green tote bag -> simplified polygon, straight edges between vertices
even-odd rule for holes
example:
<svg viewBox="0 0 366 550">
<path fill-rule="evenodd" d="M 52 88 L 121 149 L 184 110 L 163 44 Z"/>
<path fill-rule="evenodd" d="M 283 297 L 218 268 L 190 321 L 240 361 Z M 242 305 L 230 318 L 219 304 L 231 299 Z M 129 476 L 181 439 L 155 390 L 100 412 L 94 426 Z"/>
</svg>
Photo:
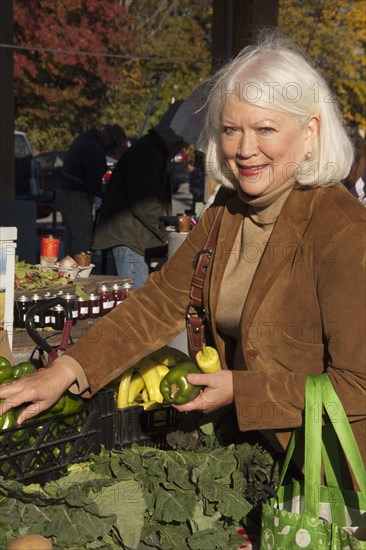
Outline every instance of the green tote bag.
<svg viewBox="0 0 366 550">
<path fill-rule="evenodd" d="M 366 474 L 364 464 L 346 414 L 327 374 L 307 377 L 305 405 L 305 438 L 304 481 L 300 482 L 295 481 L 289 485 L 283 486 L 283 481 L 300 432 L 296 429 L 292 434 L 279 480 L 276 498 L 272 498 L 263 505 L 260 550 L 294 550 L 298 549 L 319 550 L 366 550 Z M 341 446 L 360 489 L 360 493 L 343 489 L 340 477 L 340 468 L 337 447 L 337 439 Z M 322 416 L 323 406 L 331 423 L 322 427 Z M 321 486 L 321 468 L 323 462 L 326 486 Z"/>
</svg>

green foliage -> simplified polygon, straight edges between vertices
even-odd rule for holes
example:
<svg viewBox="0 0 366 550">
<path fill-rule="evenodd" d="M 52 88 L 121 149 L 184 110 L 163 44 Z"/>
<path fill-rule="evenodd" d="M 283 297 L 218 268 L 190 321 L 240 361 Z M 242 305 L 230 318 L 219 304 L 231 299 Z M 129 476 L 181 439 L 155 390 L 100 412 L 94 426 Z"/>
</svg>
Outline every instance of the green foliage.
<svg viewBox="0 0 366 550">
<path fill-rule="evenodd" d="M 252 505 L 246 499 L 251 477 L 259 479 L 256 473 L 258 467 L 269 476 L 273 461 L 268 453 L 259 447 L 245 444 L 214 448 L 202 447 L 193 451 L 165 451 L 136 445 L 121 451 L 103 452 L 89 463 L 70 466 L 68 475 L 40 486 L 35 484 L 23 487 L 20 483 L 8 481 L 0 484 L 0 543 L 2 547 L 18 534 L 42 533 L 51 539 L 55 550 L 69 548 L 73 550 L 126 548 L 131 549 L 153 548 L 157 549 L 237 549 L 241 543 L 235 531 L 245 522 Z"/>
<path fill-rule="evenodd" d="M 92 125 L 99 127 L 104 123 L 117 122 L 124 126 L 129 136 L 144 133 L 159 120 L 172 100 L 184 98 L 209 74 L 211 67 L 211 34 L 212 0 L 132 0 L 121 2 L 114 0 L 89 1 L 85 0 L 14 0 L 14 43 L 26 47 L 37 46 L 45 51 L 15 50 L 16 128 L 27 132 L 35 152 L 53 149 L 65 149 L 76 134 Z M 279 0 L 279 29 L 292 37 L 305 48 L 318 67 L 327 76 L 339 98 L 345 116 L 357 120 L 361 126 L 366 127 L 364 106 L 366 98 L 365 73 L 366 10 L 364 0 L 340 0 L 336 2 L 325 0 Z M 106 55 L 84 55 L 87 51 Z M 153 104 L 155 93 L 158 99 Z"/>
<path fill-rule="evenodd" d="M 59 277 L 58 271 L 54 269 L 45 267 L 37 266 L 29 264 L 24 261 L 18 261 L 18 258 L 15 263 L 15 288 L 19 290 L 28 290 L 59 286 L 68 284 L 68 279 L 64 277 Z"/>
<path fill-rule="evenodd" d="M 366 116 L 364 107 L 366 103 L 366 88 L 365 84 L 366 70 L 365 46 L 366 42 L 366 13 L 364 0 L 339 0 L 332 2 L 325 0 L 280 0 L 278 25 L 280 30 L 293 37 L 293 39 L 305 49 L 318 68 L 327 78 L 338 98 L 345 117 L 356 121 L 366 130 Z"/>
<path fill-rule="evenodd" d="M 127 63 L 128 67 L 109 90 L 113 94 L 117 94 L 118 101 L 111 102 L 107 111 L 110 115 L 123 121 L 129 135 L 138 135 L 146 132 L 148 128 L 156 124 L 173 100 L 187 97 L 193 90 L 209 74 L 211 58 L 209 36 L 211 21 L 211 3 L 198 0 L 134 0 L 129 3 L 129 15 L 133 17 L 134 22 L 132 28 L 138 43 L 134 52 L 137 58 Z M 153 96 L 158 91 L 157 101 L 152 105 Z M 149 115 L 147 123 L 144 118 Z"/>
<path fill-rule="evenodd" d="M 154 125 L 162 115 L 173 98 L 185 98 L 210 71 L 210 52 L 209 37 L 211 17 L 211 3 L 200 0 L 132 0 L 128 2 L 117 2 L 113 0 L 99 0 L 95 3 L 84 0 L 32 0 L 14 0 L 14 17 L 15 21 L 14 40 L 16 44 L 30 48 L 36 46 L 44 50 L 16 50 L 15 57 L 16 128 L 27 132 L 35 152 L 56 149 L 65 149 L 77 133 L 93 125 L 99 127 L 106 123 L 117 122 L 124 126 L 128 135 L 136 135 Z M 151 111 L 152 98 L 158 90 L 158 98 Z M 85 55 L 90 52 L 103 55 Z"/>
</svg>

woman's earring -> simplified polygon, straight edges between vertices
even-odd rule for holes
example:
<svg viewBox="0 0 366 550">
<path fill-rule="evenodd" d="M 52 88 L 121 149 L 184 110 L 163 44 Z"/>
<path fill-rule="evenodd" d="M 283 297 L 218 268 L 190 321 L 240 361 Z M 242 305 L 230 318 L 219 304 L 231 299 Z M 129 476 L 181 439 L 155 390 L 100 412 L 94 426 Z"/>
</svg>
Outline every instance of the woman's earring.
<svg viewBox="0 0 366 550">
<path fill-rule="evenodd" d="M 311 151 L 310 151 L 306 153 L 305 156 L 305 160 L 310 160 L 311 156 Z"/>
</svg>

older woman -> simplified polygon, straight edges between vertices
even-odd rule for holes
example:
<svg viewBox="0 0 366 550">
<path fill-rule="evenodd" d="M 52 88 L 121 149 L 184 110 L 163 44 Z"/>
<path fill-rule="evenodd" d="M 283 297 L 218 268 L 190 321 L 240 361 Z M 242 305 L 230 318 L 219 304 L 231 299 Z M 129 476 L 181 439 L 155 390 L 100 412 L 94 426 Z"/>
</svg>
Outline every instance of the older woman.
<svg viewBox="0 0 366 550">
<path fill-rule="evenodd" d="M 190 375 L 189 381 L 206 387 L 195 400 L 178 408 L 184 412 L 197 409 L 209 411 L 234 403 L 240 430 L 262 430 L 275 448 L 284 449 L 291 429 L 302 424 L 306 375 L 327 371 L 343 403 L 362 451 L 365 434 L 365 243 L 366 209 L 338 183 L 348 174 L 353 160 L 352 146 L 342 124 L 336 102 L 324 80 L 301 55 L 274 37 L 257 46 L 246 48 L 209 81 L 206 102 L 207 114 L 203 137 L 208 173 L 222 184 L 214 202 L 173 257 L 124 303 L 104 318 L 48 369 L 0 389 L 4 409 L 32 400 L 32 411 L 48 407 L 68 388 L 87 396 L 97 391 L 146 354 L 166 344 L 184 328 L 195 254 L 202 249 L 219 206 L 224 209 L 215 250 L 209 266 L 203 291 L 204 305 L 213 342 L 220 354 L 223 370 L 214 374 Z"/>
</svg>

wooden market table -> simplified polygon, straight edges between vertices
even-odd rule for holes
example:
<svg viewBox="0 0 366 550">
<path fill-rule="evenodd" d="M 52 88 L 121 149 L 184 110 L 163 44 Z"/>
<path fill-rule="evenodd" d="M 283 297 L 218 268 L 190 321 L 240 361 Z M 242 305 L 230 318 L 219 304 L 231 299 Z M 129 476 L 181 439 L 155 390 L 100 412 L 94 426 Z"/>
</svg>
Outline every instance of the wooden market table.
<svg viewBox="0 0 366 550">
<path fill-rule="evenodd" d="M 91 275 L 86 278 L 77 278 L 66 285 L 62 285 L 55 287 L 48 287 L 41 289 L 33 289 L 29 291 L 19 290 L 15 290 L 15 299 L 22 295 L 32 295 L 36 293 L 42 297 L 48 292 L 52 291 L 52 294 L 56 294 L 60 291 L 71 294 L 75 293 L 76 284 L 80 285 L 86 294 L 96 293 L 98 287 L 104 284 L 108 286 L 115 284 L 121 285 L 126 282 L 130 282 L 130 280 L 116 276 L 100 275 Z M 13 338 L 13 347 L 12 352 L 17 362 L 29 360 L 36 346 L 34 342 L 27 333 L 26 329 L 14 329 Z M 98 320 L 98 318 L 94 319 L 79 320 L 72 326 L 70 336 L 74 342 L 81 336 L 87 332 Z M 58 346 L 60 342 L 61 333 L 47 327 L 43 329 L 37 329 L 40 336 L 48 341 L 53 346 Z"/>
</svg>

